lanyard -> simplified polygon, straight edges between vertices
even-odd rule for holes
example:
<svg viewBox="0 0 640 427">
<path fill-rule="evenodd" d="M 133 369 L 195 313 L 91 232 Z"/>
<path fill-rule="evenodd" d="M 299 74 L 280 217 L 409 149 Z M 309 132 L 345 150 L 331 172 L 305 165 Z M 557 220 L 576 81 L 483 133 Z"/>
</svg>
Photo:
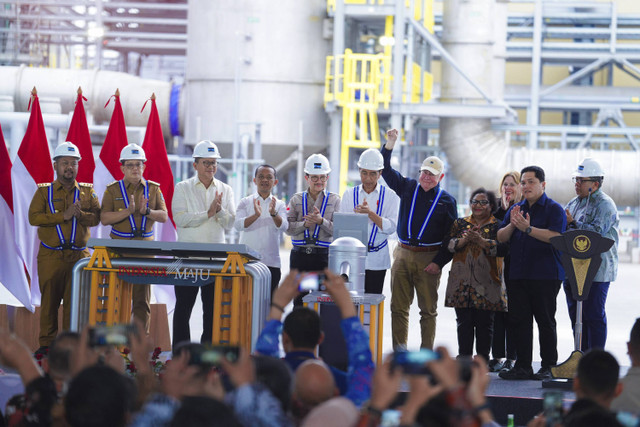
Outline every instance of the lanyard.
<svg viewBox="0 0 640 427">
<path fill-rule="evenodd" d="M 382 212 L 386 188 L 384 186 L 380 186 L 379 194 L 377 204 L 376 214 L 380 217 Z M 368 243 L 368 247 L 370 248 L 374 247 L 374 243 L 379 229 L 374 221 L 372 228 L 369 238 Z M 360 204 L 359 199 L 359 186 L 354 187 L 354 209 Z"/>
<path fill-rule="evenodd" d="M 137 237 L 135 236 L 149 237 L 153 235 L 153 230 L 146 232 L 147 216 L 143 215 L 142 218 L 140 227 L 140 231 L 138 233 L 133 214 L 130 214 L 128 218 L 130 223 L 132 233 L 126 233 L 120 232 L 112 228 L 111 233 L 121 237 Z M 130 204 L 128 196 L 124 182 L 124 180 L 120 180 L 119 185 L 121 193 L 126 208 L 127 210 Z M 143 190 L 144 198 L 148 200 L 149 199 L 149 185 L 143 185 Z M 148 201 L 147 202 L 147 208 L 148 206 Z"/>
<path fill-rule="evenodd" d="M 321 217 L 323 217 L 327 206 L 330 193 L 327 193 L 324 197 L 320 212 Z M 307 216 L 307 191 L 303 192 L 302 210 L 303 216 Z M 315 225 L 313 236 L 313 240 L 317 240 L 320 228 L 318 224 Z M 305 240 L 309 240 L 309 231 L 305 228 L 304 232 Z"/>
<path fill-rule="evenodd" d="M 417 240 L 421 240 L 423 234 L 437 205 L 442 193 L 442 188 L 439 187 L 438 191 L 433 201 L 432 205 L 427 214 L 424 220 L 423 224 L 417 237 Z M 408 239 L 411 240 L 412 236 L 411 228 L 415 206 L 419 189 L 420 188 L 419 183 L 416 183 L 416 189 L 415 189 L 411 205 L 411 208 L 407 225 L 407 229 Z"/>
<path fill-rule="evenodd" d="M 42 243 L 47 248 L 56 250 L 69 249 L 79 250 L 85 248 L 78 248 L 75 246 L 75 242 L 77 226 L 77 218 L 73 215 L 72 222 L 71 233 L 70 238 L 68 244 L 62 231 L 60 224 L 56 224 L 55 228 L 60 242 L 60 245 L 54 248 L 46 245 Z M 51 213 L 54 214 L 55 210 L 53 203 L 53 189 L 55 182 L 48 187 L 48 198 L 47 202 Z M 79 191 L 77 187 L 75 187 L 73 195 L 73 203 L 75 204 L 79 198 Z"/>
</svg>

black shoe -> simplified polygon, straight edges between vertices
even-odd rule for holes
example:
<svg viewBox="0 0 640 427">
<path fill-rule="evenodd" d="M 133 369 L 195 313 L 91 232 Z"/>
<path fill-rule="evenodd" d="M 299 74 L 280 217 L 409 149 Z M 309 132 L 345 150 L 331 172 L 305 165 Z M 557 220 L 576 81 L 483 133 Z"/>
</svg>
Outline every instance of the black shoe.
<svg viewBox="0 0 640 427">
<path fill-rule="evenodd" d="M 542 367 L 533 375 L 533 379 L 538 380 L 542 380 L 549 379 L 552 377 L 551 372 L 549 367 Z"/>
<path fill-rule="evenodd" d="M 503 364 L 501 371 L 508 371 L 514 368 L 514 361 L 510 359 L 507 359 Z"/>
<path fill-rule="evenodd" d="M 515 368 L 508 371 L 502 371 L 498 374 L 500 378 L 507 380 L 528 380 L 532 379 L 532 371 L 521 368 Z"/>
<path fill-rule="evenodd" d="M 48 356 L 49 348 L 48 346 L 41 346 L 35 351 L 34 356 L 38 357 L 37 356 L 39 355 L 44 356 Z"/>
<path fill-rule="evenodd" d="M 504 363 L 501 359 L 491 359 L 488 364 L 488 368 L 490 372 L 498 372 L 503 369 Z"/>
</svg>

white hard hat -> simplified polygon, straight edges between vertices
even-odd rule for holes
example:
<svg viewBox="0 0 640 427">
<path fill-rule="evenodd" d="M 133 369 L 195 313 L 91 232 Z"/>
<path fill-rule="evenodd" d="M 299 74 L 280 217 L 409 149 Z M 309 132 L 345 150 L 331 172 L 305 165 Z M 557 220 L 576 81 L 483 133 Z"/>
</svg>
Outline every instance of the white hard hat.
<svg viewBox="0 0 640 427">
<path fill-rule="evenodd" d="M 198 158 L 213 158 L 217 159 L 221 158 L 219 151 L 216 145 L 212 142 L 208 140 L 201 141 L 195 146 L 192 157 L 195 159 Z"/>
<path fill-rule="evenodd" d="M 304 172 L 310 175 L 317 175 L 330 174 L 331 170 L 328 159 L 324 155 L 320 154 L 313 154 L 309 156 L 305 163 Z"/>
<path fill-rule="evenodd" d="M 124 147 L 121 152 L 120 157 L 120 162 L 123 162 L 127 160 L 140 160 L 146 163 L 146 156 L 144 151 L 141 146 L 132 143 Z"/>
<path fill-rule="evenodd" d="M 81 157 L 78 147 L 74 144 L 68 141 L 62 143 L 57 146 L 54 152 L 53 159 L 54 161 L 59 157 L 67 156 L 76 158 L 80 161 Z"/>
<path fill-rule="evenodd" d="M 587 157 L 579 164 L 576 170 L 573 175 L 575 177 L 581 177 L 585 178 L 590 177 L 604 177 L 604 172 L 601 167 L 598 161 L 592 158 Z"/>
<path fill-rule="evenodd" d="M 384 169 L 384 163 L 382 155 L 378 150 L 373 148 L 369 148 L 363 152 L 360 156 L 358 161 L 357 166 L 362 169 L 378 171 Z"/>
</svg>

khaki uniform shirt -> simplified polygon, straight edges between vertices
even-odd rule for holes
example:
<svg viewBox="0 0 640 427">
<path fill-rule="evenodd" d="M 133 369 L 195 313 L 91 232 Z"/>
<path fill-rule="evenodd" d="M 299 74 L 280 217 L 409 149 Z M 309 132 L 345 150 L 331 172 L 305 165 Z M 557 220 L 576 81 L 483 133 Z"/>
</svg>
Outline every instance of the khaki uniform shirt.
<svg viewBox="0 0 640 427">
<path fill-rule="evenodd" d="M 314 202 L 307 190 L 307 214 L 313 213 L 315 205 L 321 212 L 324 199 L 328 195 L 327 205 L 323 217 L 323 223 L 319 226 L 318 241 L 329 242 L 333 241 L 333 212 L 340 212 L 340 198 L 336 193 L 328 193 L 325 189 Z M 303 198 L 303 193 L 296 193 L 291 197 L 287 214 L 287 219 L 289 224 L 286 233 L 292 237 L 292 241 L 305 239 L 304 231 L 305 231 L 302 206 Z M 309 238 L 313 239 L 315 224 L 307 230 L 309 230 Z M 308 242 L 299 246 L 319 246 L 312 242 Z"/>
<path fill-rule="evenodd" d="M 79 190 L 78 199 L 80 203 L 82 212 L 77 221 L 75 243 L 75 247 L 85 247 L 90 236 L 89 228 L 98 224 L 100 220 L 100 205 L 92 184 L 74 182 L 74 187 L 69 191 L 57 180 L 52 183 L 39 184 L 29 208 L 29 221 L 31 225 L 38 227 L 38 238 L 45 244 L 51 247 L 59 247 L 61 243 L 55 226 L 60 225 L 64 237 L 67 243 L 70 243 L 72 224 L 72 219 L 64 221 L 64 211 L 73 204 L 75 189 Z M 68 249 L 60 250 L 49 249 L 41 245 L 38 256 L 59 257 L 69 261 L 82 258 L 89 253 L 85 251 Z M 52 187 L 52 201 L 54 208 L 53 214 L 49 207 L 49 187 Z"/>
<path fill-rule="evenodd" d="M 133 216 L 136 227 L 139 231 L 142 223 L 142 216 L 139 210 L 139 203 L 143 196 L 144 186 L 149 185 L 149 200 L 148 205 L 151 210 L 160 210 L 167 211 L 166 204 L 158 183 L 148 180 L 142 179 L 140 184 L 124 184 L 129 198 L 133 193 L 136 206 L 136 210 Z M 127 209 L 119 185 L 119 181 L 115 181 L 107 186 L 102 201 L 102 210 L 106 212 L 117 212 Z M 128 216 L 121 221 L 112 225 L 112 229 L 116 230 L 123 233 L 132 233 L 132 228 Z M 154 240 L 154 236 L 151 236 L 143 238 L 142 236 L 129 238 L 117 236 L 112 233 L 110 238 L 117 239 L 150 240 Z M 140 230 L 144 232 L 153 230 L 154 221 L 147 217 L 145 230 Z"/>
</svg>

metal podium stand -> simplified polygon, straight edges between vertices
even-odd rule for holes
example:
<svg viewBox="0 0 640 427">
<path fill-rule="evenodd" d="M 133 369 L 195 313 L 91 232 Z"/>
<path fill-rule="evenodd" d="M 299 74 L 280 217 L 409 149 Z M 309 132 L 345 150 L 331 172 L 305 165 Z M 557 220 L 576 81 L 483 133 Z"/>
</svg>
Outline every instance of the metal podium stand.
<svg viewBox="0 0 640 427">
<path fill-rule="evenodd" d="M 183 286 L 203 286 L 215 279 L 214 316 L 212 340 L 214 344 L 239 345 L 252 350 L 268 316 L 270 300 L 270 272 L 264 263 L 256 261 L 261 256 L 246 245 L 230 244 L 212 244 L 132 240 L 98 239 L 91 238 L 87 245 L 95 249 L 91 258 L 85 258 L 76 263 L 72 274 L 71 330 L 80 330 L 84 325 L 129 323 L 131 315 L 131 286 L 138 284 L 159 284 Z"/>
<path fill-rule="evenodd" d="M 574 335 L 574 350 L 567 360 L 551 368 L 552 378 L 543 381 L 542 385 L 546 388 L 558 388 L 571 389 L 573 380 L 580 359 L 582 355 L 581 347 L 582 333 L 582 304 L 588 297 L 592 282 L 601 264 L 601 254 L 609 250 L 615 242 L 611 239 L 603 237 L 599 233 L 588 230 L 568 230 L 561 235 L 550 238 L 550 242 L 554 248 L 562 253 L 562 263 L 572 291 L 573 298 L 577 301 L 576 308 L 576 319 Z"/>
<path fill-rule="evenodd" d="M 384 306 L 384 295 L 374 294 L 352 295 L 352 300 L 357 310 L 360 322 L 368 333 L 369 337 L 369 345 L 374 363 L 378 364 L 382 363 L 382 349 Z M 321 345 L 319 351 L 322 358 L 328 363 L 341 368 L 346 367 L 348 361 L 346 348 L 339 324 L 341 317 L 339 312 L 334 316 L 336 325 L 330 325 L 333 334 L 339 336 L 333 341 L 325 346 Z M 322 311 L 326 310 L 337 309 L 330 295 L 322 292 L 312 292 L 303 298 L 304 305 L 318 312 L 323 320 Z M 327 334 L 325 334 L 325 343 L 327 340 Z"/>
</svg>

